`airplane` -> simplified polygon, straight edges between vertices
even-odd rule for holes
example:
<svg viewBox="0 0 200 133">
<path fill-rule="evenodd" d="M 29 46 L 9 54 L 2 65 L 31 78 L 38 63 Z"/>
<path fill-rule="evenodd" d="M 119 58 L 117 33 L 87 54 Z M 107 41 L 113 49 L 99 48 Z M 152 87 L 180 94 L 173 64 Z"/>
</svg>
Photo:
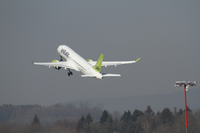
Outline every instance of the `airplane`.
<svg viewBox="0 0 200 133">
<path fill-rule="evenodd" d="M 81 77 L 87 77 L 99 79 L 103 79 L 103 77 L 111 77 L 122 76 L 119 74 L 115 74 L 101 73 L 101 67 L 103 66 L 105 67 L 114 65 L 115 66 L 124 64 L 128 64 L 135 63 L 141 59 L 139 58 L 134 61 L 103 61 L 103 60 L 104 55 L 102 53 L 97 61 L 94 61 L 90 59 L 86 60 L 74 51 L 69 47 L 65 45 L 60 45 L 57 49 L 57 51 L 61 58 L 60 61 L 57 60 L 53 60 L 52 62 L 44 62 L 40 63 L 34 62 L 32 61 L 33 64 L 38 65 L 42 65 L 50 67 L 54 67 L 55 69 L 59 70 L 62 68 L 67 69 L 68 71 L 68 76 L 73 75 L 73 74 L 71 71 L 71 69 L 82 73 Z M 63 57 L 66 60 L 64 61 L 63 62 Z"/>
</svg>

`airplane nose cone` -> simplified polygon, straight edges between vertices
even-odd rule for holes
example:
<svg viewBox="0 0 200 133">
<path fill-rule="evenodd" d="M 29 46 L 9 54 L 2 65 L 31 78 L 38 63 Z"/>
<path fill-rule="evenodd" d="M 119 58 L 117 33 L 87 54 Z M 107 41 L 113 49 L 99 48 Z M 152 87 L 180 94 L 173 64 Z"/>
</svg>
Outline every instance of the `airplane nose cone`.
<svg viewBox="0 0 200 133">
<path fill-rule="evenodd" d="M 57 49 L 58 54 L 60 50 L 61 52 L 62 45 L 60 45 Z"/>
</svg>

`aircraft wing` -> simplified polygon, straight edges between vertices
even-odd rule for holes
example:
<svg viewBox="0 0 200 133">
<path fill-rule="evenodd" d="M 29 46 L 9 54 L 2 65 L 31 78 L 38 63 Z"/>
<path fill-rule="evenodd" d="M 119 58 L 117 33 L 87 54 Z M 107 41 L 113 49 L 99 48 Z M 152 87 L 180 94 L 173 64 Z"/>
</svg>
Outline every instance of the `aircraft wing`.
<svg viewBox="0 0 200 133">
<path fill-rule="evenodd" d="M 106 66 L 104 67 L 111 66 L 115 66 L 124 64 L 128 64 L 135 63 L 141 59 L 139 57 L 137 60 L 133 61 L 103 61 L 101 66 Z M 95 66 L 96 62 L 97 61 L 88 60 L 89 63 L 93 66 Z"/>
<path fill-rule="evenodd" d="M 48 68 L 53 67 L 58 67 L 56 68 L 61 67 L 62 67 L 66 69 L 67 68 L 76 70 L 76 68 L 71 64 L 66 61 L 58 62 L 39 62 L 41 63 L 34 62 L 32 61 L 33 64 L 38 65 L 42 65 L 50 67 Z"/>
</svg>

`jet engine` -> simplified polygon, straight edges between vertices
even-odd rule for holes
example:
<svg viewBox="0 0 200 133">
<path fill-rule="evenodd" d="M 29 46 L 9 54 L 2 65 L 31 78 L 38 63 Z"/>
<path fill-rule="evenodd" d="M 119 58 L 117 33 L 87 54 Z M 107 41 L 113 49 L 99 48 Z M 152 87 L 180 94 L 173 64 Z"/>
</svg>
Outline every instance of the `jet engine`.
<svg viewBox="0 0 200 133">
<path fill-rule="evenodd" d="M 54 66 L 53 66 L 55 69 L 60 70 L 61 68 L 62 67 Z M 54 60 L 51 62 L 60 62 L 58 60 Z"/>
</svg>

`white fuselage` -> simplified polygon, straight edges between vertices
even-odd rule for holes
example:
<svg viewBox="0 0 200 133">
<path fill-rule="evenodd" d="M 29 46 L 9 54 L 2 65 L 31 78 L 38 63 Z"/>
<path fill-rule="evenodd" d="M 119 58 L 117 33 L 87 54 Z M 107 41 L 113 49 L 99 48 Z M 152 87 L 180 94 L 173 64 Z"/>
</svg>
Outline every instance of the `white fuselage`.
<svg viewBox="0 0 200 133">
<path fill-rule="evenodd" d="M 57 49 L 57 51 L 61 57 L 62 56 L 70 65 L 72 65 L 76 71 L 80 71 L 81 72 L 85 75 L 94 75 L 95 79 L 96 78 L 102 79 L 102 74 L 93 69 L 92 65 L 87 62 L 87 61 L 74 51 L 72 49 L 65 45 L 60 45 Z"/>
</svg>

